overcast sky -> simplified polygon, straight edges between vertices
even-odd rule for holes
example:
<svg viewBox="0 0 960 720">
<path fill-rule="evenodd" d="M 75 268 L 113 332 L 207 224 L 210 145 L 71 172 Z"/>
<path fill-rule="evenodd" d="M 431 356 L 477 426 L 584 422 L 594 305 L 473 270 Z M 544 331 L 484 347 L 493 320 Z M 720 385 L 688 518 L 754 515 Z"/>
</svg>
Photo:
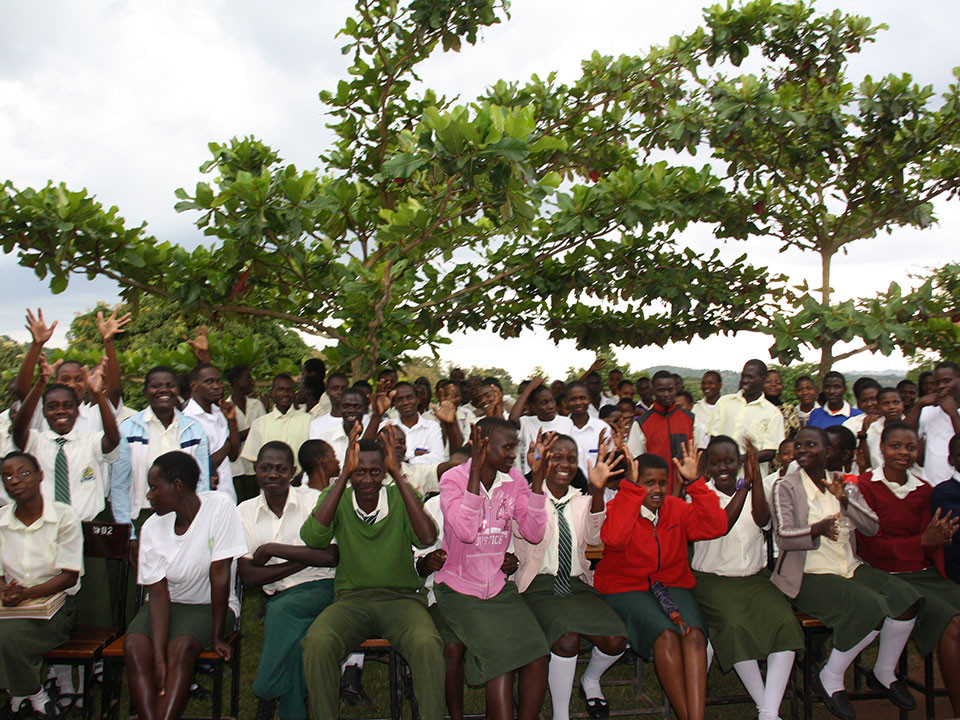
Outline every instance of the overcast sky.
<svg viewBox="0 0 960 720">
<path fill-rule="evenodd" d="M 23 0 L 0 3 L 0 178 L 11 178 L 17 186 L 42 186 L 49 178 L 91 190 L 106 206 L 117 205 L 130 223 L 145 222 L 156 237 L 193 246 L 201 238 L 190 215 L 173 212 L 175 188 L 193 186 L 200 177 L 196 167 L 208 157 L 207 143 L 252 133 L 301 167 L 314 167 L 331 138 L 317 93 L 344 76 L 347 63 L 334 36 L 353 4 L 342 0 L 263 2 L 249 0 L 136 2 L 98 0 L 34 2 Z M 432 57 L 421 73 L 426 85 L 468 101 L 499 78 L 520 80 L 556 69 L 564 80 L 577 77 L 580 60 L 596 49 L 606 54 L 637 53 L 701 24 L 700 2 L 513 0 L 511 21 L 485 31 L 479 46 Z M 920 82 L 945 91 L 958 58 L 956 30 L 960 25 L 960 2 L 952 0 L 845 2 L 826 0 L 817 7 L 865 13 L 891 27 L 851 63 L 851 78 L 909 72 Z M 909 275 L 956 258 L 960 203 L 938 205 L 939 226 L 923 232 L 905 231 L 860 243 L 834 262 L 834 285 L 840 297 L 868 295 L 895 281 L 910 285 Z M 74 278 L 66 293 L 52 297 L 44 284 L 9 256 L 0 256 L 4 280 L 0 289 L 0 332 L 24 341 L 23 308 L 42 306 L 48 319 L 59 318 L 57 345 L 74 313 L 88 309 L 99 300 L 115 301 L 117 288 L 109 281 Z M 558 376 L 569 366 L 589 364 L 591 354 L 564 343 L 557 348 L 535 332 L 507 342 L 483 333 L 471 333 L 440 349 L 441 358 L 461 365 L 502 366 L 519 378 L 538 364 Z M 618 357 L 636 367 L 664 364 L 737 369 L 749 355 L 768 358 L 769 339 L 754 333 L 741 333 L 736 339 L 719 337 L 691 344 L 621 351 Z M 818 285 L 819 269 L 815 257 L 792 252 L 781 256 L 766 242 L 731 245 L 729 253 L 749 252 L 751 260 Z M 840 365 L 841 369 L 907 368 L 904 358 L 861 355 Z M 700 227 L 687 238 L 694 248 L 713 244 Z"/>
</svg>

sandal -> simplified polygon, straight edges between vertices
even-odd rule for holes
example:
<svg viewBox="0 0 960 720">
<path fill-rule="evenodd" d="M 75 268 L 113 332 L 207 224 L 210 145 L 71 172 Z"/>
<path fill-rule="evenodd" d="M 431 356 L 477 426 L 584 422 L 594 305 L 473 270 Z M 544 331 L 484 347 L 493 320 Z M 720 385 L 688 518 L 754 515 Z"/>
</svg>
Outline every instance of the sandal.
<svg viewBox="0 0 960 720">
<path fill-rule="evenodd" d="M 586 693 L 581 685 L 579 691 L 580 696 L 585 702 L 588 715 L 591 720 L 607 720 L 610 716 L 610 710 L 608 701 L 604 698 L 597 697 L 591 698 L 587 698 Z"/>
</svg>

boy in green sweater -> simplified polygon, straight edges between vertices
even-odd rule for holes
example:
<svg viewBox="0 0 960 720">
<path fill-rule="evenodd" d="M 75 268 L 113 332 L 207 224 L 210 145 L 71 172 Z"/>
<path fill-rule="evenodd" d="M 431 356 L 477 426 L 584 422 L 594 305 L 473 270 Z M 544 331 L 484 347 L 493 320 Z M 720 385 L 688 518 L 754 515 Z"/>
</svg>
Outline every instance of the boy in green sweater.
<svg viewBox="0 0 960 720">
<path fill-rule="evenodd" d="M 428 612 L 422 580 L 414 569 L 412 546 L 425 548 L 435 542 L 438 530 L 404 477 L 392 447 L 384 448 L 372 440 L 359 440 L 359 423 L 351 431 L 344 466 L 337 480 L 322 493 L 316 507 L 301 528 L 301 538 L 309 547 L 325 549 L 335 538 L 341 555 L 334 582 L 335 600 L 317 618 L 302 641 L 304 669 L 308 690 L 311 718 L 338 718 L 339 712 L 340 662 L 369 637 L 384 637 L 410 665 L 420 713 L 424 720 L 442 720 L 445 714 L 443 681 L 445 669 L 441 639 Z M 382 484 L 386 472 L 393 476 L 395 484 L 386 486 Z"/>
</svg>

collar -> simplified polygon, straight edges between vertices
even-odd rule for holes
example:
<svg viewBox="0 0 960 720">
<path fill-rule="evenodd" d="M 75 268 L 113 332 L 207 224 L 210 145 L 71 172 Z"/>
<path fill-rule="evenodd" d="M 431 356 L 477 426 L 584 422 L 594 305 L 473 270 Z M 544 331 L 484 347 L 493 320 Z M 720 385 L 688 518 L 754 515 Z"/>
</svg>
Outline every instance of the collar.
<svg viewBox="0 0 960 720">
<path fill-rule="evenodd" d="M 79 434 L 75 426 L 67 433 L 61 435 L 49 429 L 42 431 L 44 435 L 47 439 L 54 440 L 58 438 L 64 438 L 69 442 L 76 440 Z"/>
<path fill-rule="evenodd" d="M 770 404 L 768 400 L 767 401 L 762 392 L 759 397 L 752 401 L 748 401 L 745 397 L 743 390 L 737 390 L 736 396 L 740 398 L 745 405 L 761 405 L 765 402 Z"/>
<path fill-rule="evenodd" d="M 640 510 L 641 516 L 648 520 L 656 527 L 659 519 L 659 512 L 655 513 L 647 508 L 645 505 L 641 505 Z"/>
<path fill-rule="evenodd" d="M 581 495 L 580 491 L 572 486 L 568 487 L 567 493 L 561 498 L 556 498 L 549 492 L 544 482 L 544 493 L 555 508 L 559 505 L 565 505 L 572 499 L 578 495 Z"/>
<path fill-rule="evenodd" d="M 189 409 L 193 414 L 200 415 L 206 415 L 215 416 L 218 412 L 222 412 L 216 403 L 212 404 L 210 412 L 205 411 L 194 398 L 191 398 L 183 412 L 186 413 Z"/>
<path fill-rule="evenodd" d="M 262 512 L 274 517 L 278 517 L 273 512 L 266 500 L 264 492 L 261 490 L 258 495 L 256 508 L 258 514 Z M 287 497 L 284 505 L 281 517 L 286 514 L 288 508 L 296 504 L 295 492 L 297 488 L 291 485 L 288 491 Z"/>
<path fill-rule="evenodd" d="M 287 420 L 301 414 L 305 414 L 303 410 L 299 409 L 294 405 L 291 405 L 288 409 L 286 413 L 281 413 L 278 408 L 274 407 L 270 414 L 276 419 Z"/>
<path fill-rule="evenodd" d="M 822 407 L 826 413 L 830 416 L 838 416 L 842 415 L 850 417 L 851 413 L 851 407 L 848 402 L 844 399 L 841 409 L 835 412 L 830 409 L 828 404 L 824 404 Z"/>
<path fill-rule="evenodd" d="M 899 499 L 904 499 L 914 490 L 926 484 L 917 478 L 913 473 L 908 470 L 906 482 L 902 485 L 890 482 L 886 478 L 882 466 L 878 471 L 874 473 L 873 477 L 878 480 L 884 485 Z"/>
<path fill-rule="evenodd" d="M 54 502 L 44 499 L 41 516 L 30 526 L 24 525 L 15 514 L 16 503 L 12 502 L 0 509 L 0 527 L 7 527 L 14 530 L 29 529 L 38 529 L 45 523 L 57 523 L 57 514 L 54 506 Z"/>
<path fill-rule="evenodd" d="M 799 473 L 804 490 L 808 500 L 812 500 L 823 497 L 829 493 L 825 490 L 822 492 L 818 489 L 814 482 L 803 468 L 799 468 Z"/>
<path fill-rule="evenodd" d="M 669 408 L 665 408 L 657 401 L 655 401 L 651 409 L 655 412 L 662 415 L 669 415 L 673 413 L 678 407 L 676 403 L 672 404 Z"/>
<path fill-rule="evenodd" d="M 383 519 L 387 513 L 388 504 L 386 487 L 382 486 L 378 496 L 378 502 L 376 508 L 371 513 L 367 513 L 360 508 L 357 502 L 355 492 L 351 492 L 351 498 L 354 510 L 358 517 L 363 519 L 371 515 L 376 514 L 377 522 Z"/>
<path fill-rule="evenodd" d="M 144 410 L 142 412 L 142 420 L 144 427 L 148 426 L 152 423 L 158 424 L 162 430 L 166 431 L 174 427 L 178 427 L 180 418 L 182 414 L 178 409 L 174 408 L 174 412 L 172 421 L 170 425 L 165 427 L 162 422 L 158 419 L 149 406 Z"/>
<path fill-rule="evenodd" d="M 498 470 L 494 480 L 489 490 L 487 490 L 481 481 L 480 485 L 480 489 L 487 497 L 491 497 L 498 487 L 504 483 L 512 481 L 512 479 L 509 474 L 499 471 Z"/>
</svg>

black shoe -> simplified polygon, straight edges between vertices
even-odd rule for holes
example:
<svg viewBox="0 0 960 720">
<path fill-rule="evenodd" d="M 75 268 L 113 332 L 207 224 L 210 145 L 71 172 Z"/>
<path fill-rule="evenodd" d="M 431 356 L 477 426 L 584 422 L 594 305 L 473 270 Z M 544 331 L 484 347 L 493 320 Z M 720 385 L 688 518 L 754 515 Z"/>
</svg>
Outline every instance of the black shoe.
<svg viewBox="0 0 960 720">
<path fill-rule="evenodd" d="M 904 710 L 909 711 L 916 709 L 917 705 L 916 701 L 905 682 L 899 678 L 892 683 L 889 688 L 885 687 L 879 680 L 872 669 L 866 675 L 867 685 L 873 689 L 882 691 L 886 693 L 888 699 L 897 707 Z"/>
<path fill-rule="evenodd" d="M 610 713 L 609 703 L 606 699 L 597 697 L 591 698 L 587 698 L 586 693 L 581 685 L 579 688 L 579 695 L 585 702 L 588 715 L 591 720 L 608 720 Z"/>
<path fill-rule="evenodd" d="M 844 720 L 855 720 L 856 714 L 847 694 L 844 689 L 828 695 L 819 677 L 819 673 L 815 671 L 812 677 L 812 685 L 811 689 L 821 697 L 827 709 L 835 716 Z"/>
<path fill-rule="evenodd" d="M 254 720 L 273 720 L 277 705 L 277 699 L 271 699 L 267 700 L 263 699 L 258 699 L 258 704 Z"/>
<path fill-rule="evenodd" d="M 362 669 L 356 665 L 347 665 L 342 674 L 341 681 L 340 699 L 348 706 L 369 706 L 373 703 L 363 690 L 362 683 Z"/>
</svg>

